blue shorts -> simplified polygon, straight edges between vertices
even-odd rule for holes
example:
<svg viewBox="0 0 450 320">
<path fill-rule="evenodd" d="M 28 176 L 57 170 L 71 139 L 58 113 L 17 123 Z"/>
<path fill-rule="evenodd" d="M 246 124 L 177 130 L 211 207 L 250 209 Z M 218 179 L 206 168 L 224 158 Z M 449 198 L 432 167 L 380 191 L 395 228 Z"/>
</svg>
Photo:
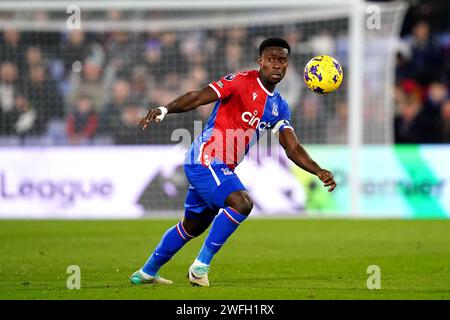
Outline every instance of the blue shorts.
<svg viewBox="0 0 450 320">
<path fill-rule="evenodd" d="M 214 163 L 207 167 L 200 164 L 185 164 L 184 168 L 186 176 L 190 184 L 185 203 L 185 217 L 198 220 L 212 221 L 220 208 L 226 208 L 225 201 L 230 194 L 236 191 L 247 190 L 238 177 L 226 164 L 218 163 Z"/>
</svg>

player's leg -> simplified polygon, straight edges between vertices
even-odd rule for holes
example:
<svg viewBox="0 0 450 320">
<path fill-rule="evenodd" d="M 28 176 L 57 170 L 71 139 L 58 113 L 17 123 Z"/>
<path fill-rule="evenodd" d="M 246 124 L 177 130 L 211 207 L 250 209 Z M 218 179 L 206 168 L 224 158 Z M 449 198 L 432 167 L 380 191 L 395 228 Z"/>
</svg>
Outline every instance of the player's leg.
<svg viewBox="0 0 450 320">
<path fill-rule="evenodd" d="M 208 228 L 215 214 L 208 207 L 208 206 L 193 188 L 190 188 L 187 195 L 185 205 L 185 217 L 178 223 L 167 230 L 162 237 L 159 243 L 142 268 L 131 276 L 130 281 L 135 284 L 152 283 L 172 283 L 159 277 L 158 272 L 160 268 L 172 258 L 174 254 L 180 250 L 189 240 L 199 235 Z M 200 220 L 197 216 L 201 216 Z M 205 214 L 200 213 L 205 212 Z"/>
<path fill-rule="evenodd" d="M 159 283 L 164 284 L 171 284 L 172 281 L 161 278 L 158 273 L 159 269 L 172 258 L 173 255 L 185 245 L 193 236 L 189 235 L 183 228 L 182 220 L 174 226 L 168 229 L 163 235 L 159 243 L 142 268 L 134 273 L 130 278 L 130 281 L 134 284 Z"/>
<path fill-rule="evenodd" d="M 222 209 L 214 220 L 210 231 L 197 258 L 197 260 L 203 264 L 208 265 L 210 264 L 213 257 L 225 243 L 227 239 L 231 236 L 240 224 L 245 220 L 252 210 L 253 202 L 247 191 L 235 191 L 228 196 L 225 202 L 226 207 Z"/>
<path fill-rule="evenodd" d="M 214 177 L 217 184 L 211 193 L 211 200 L 214 206 L 222 208 L 219 213 L 215 218 L 207 237 L 197 257 L 191 266 L 189 272 L 191 283 L 202 286 L 210 286 L 207 275 L 209 271 L 209 266 L 214 256 L 225 243 L 228 238 L 234 233 L 237 228 L 246 218 L 250 213 L 253 206 L 253 202 L 245 188 L 240 181 L 236 174 L 226 170 L 221 170 L 224 166 L 210 166 L 210 170 Z"/>
<path fill-rule="evenodd" d="M 210 225 L 212 221 L 213 220 L 201 220 L 190 218 L 189 218 L 185 216 L 182 221 L 186 232 L 195 237 L 197 237 L 201 235 Z"/>
<path fill-rule="evenodd" d="M 220 249 L 231 235 L 250 213 L 253 206 L 253 202 L 247 191 L 235 191 L 228 196 L 225 202 L 226 207 L 222 209 L 215 219 L 209 233 L 197 258 L 197 260 L 204 264 L 209 265 L 213 257 Z"/>
</svg>

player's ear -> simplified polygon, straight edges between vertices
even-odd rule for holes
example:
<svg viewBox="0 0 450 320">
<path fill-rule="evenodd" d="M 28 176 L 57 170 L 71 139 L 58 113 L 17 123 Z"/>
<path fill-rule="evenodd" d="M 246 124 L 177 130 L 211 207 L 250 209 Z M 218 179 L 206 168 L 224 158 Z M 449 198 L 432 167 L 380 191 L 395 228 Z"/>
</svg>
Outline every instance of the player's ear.
<svg viewBox="0 0 450 320">
<path fill-rule="evenodd" d="M 261 68 L 262 66 L 262 60 L 261 55 L 257 60 L 258 63 Z"/>
</svg>

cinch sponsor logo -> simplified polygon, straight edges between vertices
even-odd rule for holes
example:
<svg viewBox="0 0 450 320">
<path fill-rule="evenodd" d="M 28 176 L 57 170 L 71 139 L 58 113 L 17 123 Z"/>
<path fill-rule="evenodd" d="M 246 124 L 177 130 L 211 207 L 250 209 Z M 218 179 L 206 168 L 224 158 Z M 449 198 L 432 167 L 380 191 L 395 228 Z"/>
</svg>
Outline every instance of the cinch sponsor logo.
<svg viewBox="0 0 450 320">
<path fill-rule="evenodd" d="M 254 128 L 259 130 L 263 130 L 269 127 L 270 127 L 270 122 L 266 123 L 267 122 L 261 122 L 261 118 L 257 117 L 258 112 L 255 110 L 253 114 L 251 112 L 247 111 L 243 113 L 242 112 L 241 119 L 246 123 L 247 123 Z"/>
<path fill-rule="evenodd" d="M 112 195 L 113 189 L 112 183 L 108 181 L 87 181 L 68 179 L 55 180 L 50 178 L 38 180 L 31 178 L 25 178 L 13 184 L 8 179 L 5 172 L 0 172 L 0 201 L 16 201 L 37 200 L 49 202 L 54 202 L 58 207 L 66 208 L 74 205 L 77 200 L 82 199 L 84 200 L 96 197 L 99 198 L 108 198 Z"/>
</svg>

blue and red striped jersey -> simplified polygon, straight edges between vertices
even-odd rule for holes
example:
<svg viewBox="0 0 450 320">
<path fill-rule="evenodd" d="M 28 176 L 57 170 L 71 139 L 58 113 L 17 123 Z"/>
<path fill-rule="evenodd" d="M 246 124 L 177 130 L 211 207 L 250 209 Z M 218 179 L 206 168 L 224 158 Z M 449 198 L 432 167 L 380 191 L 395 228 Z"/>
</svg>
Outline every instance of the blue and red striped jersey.
<svg viewBox="0 0 450 320">
<path fill-rule="evenodd" d="M 228 75 L 217 81 L 210 83 L 209 86 L 216 92 L 218 99 L 201 135 L 197 136 L 186 154 L 185 163 L 194 164 L 202 164 L 207 166 L 213 161 L 227 164 L 232 170 L 241 162 L 253 144 L 270 129 L 277 135 L 280 130 L 293 129 L 290 123 L 290 111 L 287 103 L 276 90 L 272 93 L 265 88 L 259 77 L 259 71 L 251 70 Z"/>
</svg>

